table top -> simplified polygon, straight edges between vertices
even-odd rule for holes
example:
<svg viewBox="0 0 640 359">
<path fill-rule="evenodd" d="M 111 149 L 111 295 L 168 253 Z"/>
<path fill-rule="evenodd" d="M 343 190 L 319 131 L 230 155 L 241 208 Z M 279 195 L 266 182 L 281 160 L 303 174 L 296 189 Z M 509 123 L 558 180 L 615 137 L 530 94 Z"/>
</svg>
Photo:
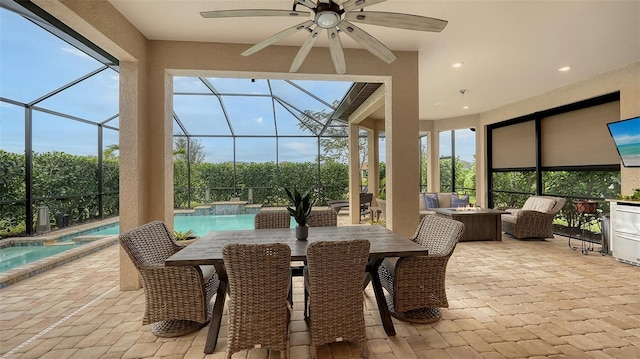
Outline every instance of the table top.
<svg viewBox="0 0 640 359">
<path fill-rule="evenodd" d="M 509 212 L 493 209 L 487 208 L 471 209 L 449 208 L 435 208 L 431 210 L 433 210 L 437 213 L 448 215 L 463 215 L 486 214 L 504 214 Z"/>
<path fill-rule="evenodd" d="M 256 244 L 265 243 L 287 243 L 291 249 L 291 260 L 305 260 L 308 243 L 324 240 L 339 240 L 366 239 L 370 241 L 370 258 L 379 258 L 399 256 L 416 256 L 429 254 L 427 249 L 418 244 L 395 233 L 384 227 L 376 225 L 366 226 L 314 227 L 309 227 L 309 238 L 305 240 L 296 240 L 295 235 L 295 228 L 277 229 L 242 230 L 210 232 L 185 248 L 168 258 L 164 263 L 169 266 L 215 264 L 222 261 L 222 250 L 227 244 L 238 243 Z"/>
</svg>

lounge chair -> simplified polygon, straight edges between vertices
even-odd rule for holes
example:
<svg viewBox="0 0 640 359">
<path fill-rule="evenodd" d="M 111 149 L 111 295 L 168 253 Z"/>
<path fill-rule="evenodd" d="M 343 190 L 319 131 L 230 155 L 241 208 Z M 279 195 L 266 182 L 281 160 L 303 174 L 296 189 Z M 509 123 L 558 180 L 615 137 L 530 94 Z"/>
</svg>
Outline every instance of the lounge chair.
<svg viewBox="0 0 640 359">
<path fill-rule="evenodd" d="M 360 193 L 359 202 L 360 211 L 360 215 L 361 219 L 365 215 L 370 213 L 370 207 L 373 200 L 373 193 Z M 332 200 L 328 201 L 328 205 L 333 208 L 337 215 L 340 211 L 340 210 L 344 208 L 349 208 L 349 200 Z"/>
<path fill-rule="evenodd" d="M 543 240 L 546 238 L 553 238 L 553 220 L 557 213 L 561 210 L 564 205 L 566 200 L 564 198 L 547 196 L 530 196 L 520 209 L 505 209 L 508 213 L 502 215 L 502 228 L 505 233 L 517 239 L 522 239 L 539 238 Z"/>
</svg>

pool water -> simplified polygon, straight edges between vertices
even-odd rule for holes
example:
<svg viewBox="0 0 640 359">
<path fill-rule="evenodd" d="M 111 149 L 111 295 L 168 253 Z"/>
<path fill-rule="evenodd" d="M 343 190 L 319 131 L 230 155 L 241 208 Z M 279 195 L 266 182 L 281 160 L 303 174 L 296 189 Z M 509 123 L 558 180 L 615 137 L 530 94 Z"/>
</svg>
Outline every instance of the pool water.
<svg viewBox="0 0 640 359">
<path fill-rule="evenodd" d="M 68 245 L 55 245 L 51 246 L 39 245 L 25 246 L 7 247 L 0 250 L 0 272 L 8 270 L 28 263 L 57 254 L 80 245 L 70 241 Z"/>
<path fill-rule="evenodd" d="M 242 214 L 238 215 L 202 215 L 196 216 L 174 215 L 174 231 L 184 232 L 191 230 L 198 236 L 202 236 L 212 231 L 238 230 L 245 229 L 254 229 L 254 220 L 255 214 Z M 103 234 L 108 235 L 119 234 L 120 230 L 119 225 L 116 225 L 91 233 L 91 235 L 99 235 Z"/>
<path fill-rule="evenodd" d="M 84 231 L 71 236 L 65 236 L 57 245 L 39 245 L 25 246 L 5 247 L 0 250 L 0 272 L 4 271 L 41 259 L 57 254 L 69 249 L 82 245 L 82 243 L 76 244 L 71 238 L 86 235 L 96 236 L 103 235 L 117 235 L 120 231 L 119 224 L 107 226 L 101 229 Z M 254 229 L 254 220 L 255 214 L 242 214 L 238 215 L 203 215 L 199 216 L 187 215 L 174 215 L 174 227 L 176 231 L 184 232 L 191 230 L 198 236 L 202 236 L 212 231 L 250 229 Z M 292 226 L 296 223 L 292 221 Z"/>
</svg>

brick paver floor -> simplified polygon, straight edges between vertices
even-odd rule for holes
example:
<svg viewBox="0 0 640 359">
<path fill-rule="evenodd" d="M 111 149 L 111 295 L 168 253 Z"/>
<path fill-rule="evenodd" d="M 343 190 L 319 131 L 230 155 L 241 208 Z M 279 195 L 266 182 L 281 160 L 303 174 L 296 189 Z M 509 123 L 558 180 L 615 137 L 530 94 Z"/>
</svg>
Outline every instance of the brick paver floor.
<svg viewBox="0 0 640 359">
<path fill-rule="evenodd" d="M 506 238 L 501 242 L 463 242 L 458 245 L 448 265 L 447 282 L 450 307 L 443 310 L 443 319 L 437 323 L 416 325 L 394 320 L 397 336 L 389 339 L 383 332 L 371 285 L 364 292 L 368 344 L 372 359 L 441 358 L 622 358 L 640 358 L 640 267 L 619 263 L 609 256 L 600 256 L 596 252 L 585 255 L 569 250 L 563 237 L 545 241 L 522 241 Z M 144 299 L 142 290 L 120 291 L 118 285 L 118 247 L 114 246 L 0 290 L 0 353 L 3 358 L 225 358 L 227 320 L 224 318 L 219 341 L 215 353 L 206 356 L 203 352 L 207 328 L 179 338 L 158 338 L 151 334 L 149 326 L 141 326 Z M 290 359 L 308 358 L 310 337 L 302 313 L 303 283 L 296 277 L 294 284 L 294 311 L 290 325 Z M 319 358 L 356 358 L 360 351 L 347 342 L 320 347 Z M 234 354 L 233 359 L 279 358 L 279 354 L 257 349 Z"/>
</svg>

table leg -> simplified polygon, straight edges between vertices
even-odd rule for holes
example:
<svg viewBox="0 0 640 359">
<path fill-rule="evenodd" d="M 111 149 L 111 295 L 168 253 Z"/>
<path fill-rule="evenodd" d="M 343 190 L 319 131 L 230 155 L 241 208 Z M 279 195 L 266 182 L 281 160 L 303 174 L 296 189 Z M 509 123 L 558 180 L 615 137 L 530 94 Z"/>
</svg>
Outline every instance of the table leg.
<svg viewBox="0 0 640 359">
<path fill-rule="evenodd" d="M 222 319 L 228 283 L 228 280 L 224 268 L 221 269 L 216 266 L 216 270 L 218 274 L 220 281 L 218 288 L 207 335 L 207 338 L 205 346 L 204 353 L 209 354 L 214 352 L 216 346 Z"/>
<path fill-rule="evenodd" d="M 370 261 L 367 267 L 370 274 L 376 300 L 379 310 L 383 326 L 386 333 L 390 338 L 396 335 L 392 320 L 386 301 L 380 279 L 378 272 L 378 268 L 382 263 L 383 259 L 381 258 Z"/>
</svg>

